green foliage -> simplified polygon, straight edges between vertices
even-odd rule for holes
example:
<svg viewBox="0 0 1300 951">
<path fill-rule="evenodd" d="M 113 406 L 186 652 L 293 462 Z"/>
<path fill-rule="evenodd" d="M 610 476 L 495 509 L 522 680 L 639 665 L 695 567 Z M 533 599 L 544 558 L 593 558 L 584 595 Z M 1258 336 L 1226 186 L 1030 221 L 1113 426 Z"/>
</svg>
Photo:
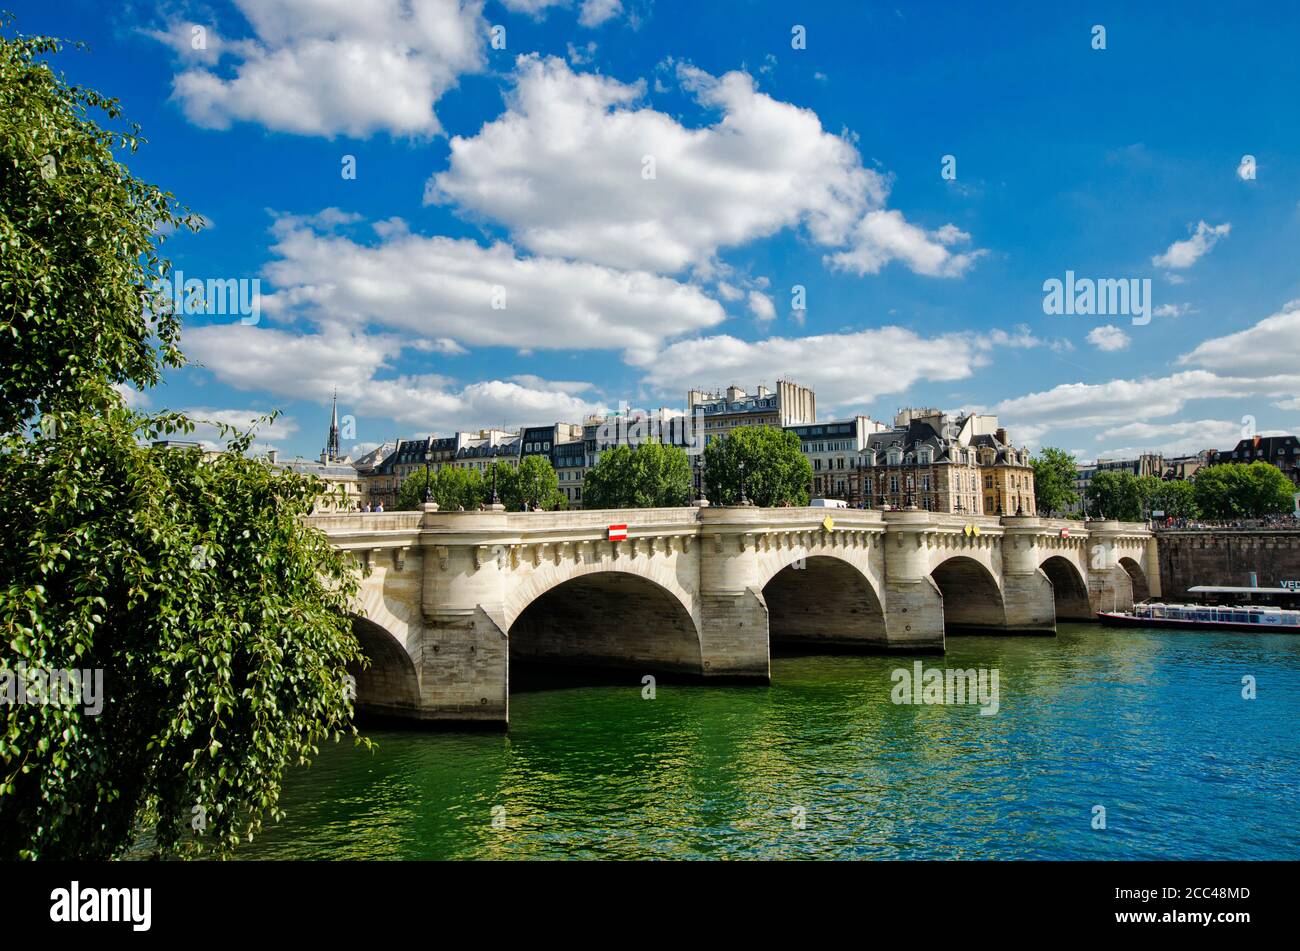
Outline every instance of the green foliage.
<svg viewBox="0 0 1300 951">
<path fill-rule="evenodd" d="M 1185 480 L 1170 480 L 1160 482 L 1151 495 L 1148 503 L 1151 512 L 1161 511 L 1165 514 L 1161 517 L 1184 518 L 1194 518 L 1200 516 L 1200 509 L 1196 501 L 1194 484 Z"/>
<path fill-rule="evenodd" d="M 648 441 L 633 447 L 618 445 L 603 452 L 595 466 L 585 475 L 583 483 L 583 504 L 586 509 L 617 508 L 670 507 L 688 505 L 691 499 L 691 474 L 688 456 L 682 447 L 661 444 L 657 441 Z"/>
<path fill-rule="evenodd" d="M 462 508 L 467 511 L 476 509 L 484 498 L 484 482 L 477 470 L 444 467 L 430 473 L 431 497 L 443 511 L 455 511 Z M 397 510 L 417 511 L 424 498 L 425 474 L 423 469 L 419 469 L 403 482 L 398 492 Z"/>
<path fill-rule="evenodd" d="M 532 455 L 522 459 L 511 480 L 511 492 L 509 496 L 501 496 L 508 510 L 519 510 L 525 505 L 531 507 L 540 505 L 544 509 L 551 510 L 564 507 L 565 501 L 559 490 L 558 476 L 549 460 L 545 456 Z"/>
<path fill-rule="evenodd" d="M 1204 517 L 1223 519 L 1258 517 L 1292 510 L 1294 487 L 1278 467 L 1262 461 L 1247 464 L 1233 463 L 1203 467 L 1196 472 L 1193 481 L 1195 501 Z"/>
<path fill-rule="evenodd" d="M 165 193 L 136 179 L 113 156 L 114 148 L 136 150 L 138 134 L 104 131 L 90 114 L 119 118 L 116 102 L 65 83 L 38 58 L 60 48 L 52 39 L 0 39 L 0 511 L 0 667 L 9 683 L 18 672 L 98 671 L 102 677 L 102 711 L 68 703 L 0 703 L 0 858 L 96 859 L 122 855 L 142 833 L 160 855 L 188 855 L 208 847 L 223 853 L 259 830 L 265 817 L 279 818 L 280 783 L 287 768 L 306 762 L 321 740 L 354 732 L 347 670 L 363 660 L 347 614 L 358 585 L 355 568 L 302 518 L 327 494 L 324 483 L 246 457 L 252 434 L 237 435 L 212 462 L 199 451 L 145 448 L 150 440 L 194 427 L 175 413 L 146 418 L 125 410 L 113 384 L 150 386 L 165 366 L 180 366 L 179 321 L 154 286 L 171 268 L 158 252 L 162 231 L 196 223 Z"/>
<path fill-rule="evenodd" d="M 485 468 L 482 474 L 482 488 L 480 501 L 485 504 L 492 504 L 494 490 L 493 477 L 495 472 L 495 485 L 496 501 L 510 509 L 519 509 L 519 497 L 517 485 L 518 478 L 516 468 L 505 461 L 494 461 Z"/>
<path fill-rule="evenodd" d="M 1072 454 L 1060 448 L 1044 447 L 1033 460 L 1036 512 L 1050 516 L 1068 509 L 1079 501 L 1079 496 L 1074 487 L 1076 475 L 1076 463 Z"/>
<path fill-rule="evenodd" d="M 156 284 L 171 268 L 158 254 L 159 232 L 186 225 L 196 231 L 201 223 L 178 205 L 170 194 L 135 178 L 114 158 L 114 148 L 134 152 L 141 143 L 138 126 L 115 132 L 97 126 L 93 115 L 119 120 L 119 104 L 85 88 L 70 86 L 39 57 L 60 51 L 60 44 L 51 38 L 0 38 L 0 431 L 10 432 L 38 412 L 91 405 L 105 397 L 114 382 L 147 387 L 157 382 L 160 364 L 180 366 L 179 322 L 166 295 L 157 293 Z M 147 310 L 156 315 L 152 331 L 144 315 Z"/>
<path fill-rule="evenodd" d="M 66 414 L 28 439 L 13 433 L 0 438 L 0 471 L 5 517 L 0 523 L 0 564 L 3 568 L 1 668 L 102 670 L 104 702 L 101 715 L 91 716 L 80 706 L 17 704 L 0 706 L 0 858 L 97 859 L 120 855 L 142 828 L 151 832 L 159 854 L 188 854 L 205 846 L 224 851 L 258 831 L 264 813 L 277 818 L 281 778 L 288 767 L 307 761 L 321 740 L 353 732 L 346 668 L 361 657 L 346 614 L 358 583 L 349 563 L 300 518 L 326 493 L 320 480 L 275 471 L 245 454 L 251 435 L 236 437 L 226 453 L 207 463 L 200 451 L 146 448 L 137 441 L 190 426 L 178 417 L 144 418 L 112 405 L 100 413 Z"/>
<path fill-rule="evenodd" d="M 708 500 L 715 504 L 730 505 L 739 504 L 742 466 L 746 498 L 758 506 L 807 505 L 813 476 L 811 465 L 801 451 L 800 439 L 792 432 L 771 427 L 747 427 L 734 430 L 726 437 L 712 439 L 705 448 L 704 459 Z"/>
<path fill-rule="evenodd" d="M 1145 517 L 1143 508 L 1150 491 L 1140 479 L 1129 472 L 1101 471 L 1094 475 L 1087 490 L 1087 502 L 1090 517 L 1112 519 L 1123 521 L 1142 521 Z"/>
</svg>

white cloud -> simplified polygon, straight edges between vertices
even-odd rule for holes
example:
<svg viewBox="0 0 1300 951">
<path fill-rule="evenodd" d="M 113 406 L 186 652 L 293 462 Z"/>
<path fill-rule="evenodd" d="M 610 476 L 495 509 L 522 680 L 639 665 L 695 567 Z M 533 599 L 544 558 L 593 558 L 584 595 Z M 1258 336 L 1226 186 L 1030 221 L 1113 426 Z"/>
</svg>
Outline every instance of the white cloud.
<svg viewBox="0 0 1300 951">
<path fill-rule="evenodd" d="M 771 337 L 754 343 L 725 335 L 678 342 L 639 364 L 645 369 L 647 383 L 662 391 L 684 390 L 725 380 L 763 380 L 779 376 L 815 389 L 820 410 L 862 404 L 886 393 L 902 393 L 918 381 L 947 382 L 969 378 L 977 368 L 987 365 L 994 345 L 1031 346 L 1023 336 L 1005 335 L 999 341 L 968 333 L 952 333 L 926 338 L 902 327 L 885 327 L 861 331 L 793 338 Z"/>
<path fill-rule="evenodd" d="M 298 432 L 298 426 L 293 417 L 282 415 L 269 422 L 263 420 L 270 413 L 262 410 L 238 409 L 217 409 L 205 407 L 192 407 L 181 411 L 196 424 L 192 434 L 177 433 L 172 438 L 197 440 L 208 450 L 225 449 L 229 437 L 221 432 L 220 425 L 229 426 L 242 433 L 256 426 L 256 440 L 250 448 L 255 453 L 278 448 Z"/>
<path fill-rule="evenodd" d="M 379 242 L 367 245 L 341 235 L 321 232 L 301 219 L 286 216 L 276 221 L 272 260 L 263 272 L 278 290 L 263 296 L 263 312 L 286 317 L 303 313 L 320 322 L 357 327 L 372 323 L 440 341 L 433 348 L 451 354 L 466 344 L 546 349 L 654 349 L 668 338 L 712 327 L 726 318 L 721 305 L 694 286 L 657 275 L 539 257 L 523 258 L 503 242 L 485 248 L 471 240 L 411 235 L 402 223 L 389 220 L 376 226 Z"/>
<path fill-rule="evenodd" d="M 433 106 L 461 75 L 482 68 L 486 24 L 481 15 L 483 0 L 426 0 L 413 4 L 397 0 L 234 0 L 252 28 L 252 37 L 235 41 L 219 35 L 214 24 L 207 29 L 207 51 L 190 50 L 188 24 L 175 24 L 154 33 L 182 56 L 183 68 L 174 78 L 173 91 L 192 123 L 222 130 L 236 121 L 252 121 L 274 130 L 309 135 L 362 137 L 384 129 L 395 135 L 435 135 L 442 130 Z M 216 60 L 231 60 L 227 75 L 216 72 Z"/>
<path fill-rule="evenodd" d="M 817 114 L 758 92 L 750 74 L 734 71 L 717 78 L 687 64 L 675 64 L 677 83 L 704 108 L 720 114 L 715 124 L 690 129 L 667 114 L 644 105 L 645 81 L 627 84 L 602 75 L 574 73 L 563 60 L 520 56 L 506 111 L 471 137 L 453 137 L 448 170 L 433 175 L 426 187 L 426 202 L 458 204 L 464 210 L 505 224 L 517 242 L 535 253 L 673 274 L 690 266 L 707 270 L 717 252 L 790 228 L 802 228 L 815 244 L 842 250 L 834 265 L 866 274 L 889 260 L 900 260 L 920 273 L 946 276 L 962 272 L 979 252 L 953 254 L 947 246 L 969 239 L 951 224 L 929 233 L 882 209 L 890 187 L 887 178 L 867 168 L 850 140 L 824 131 Z"/>
<path fill-rule="evenodd" d="M 855 226 L 851 249 L 826 256 L 831 266 L 860 275 L 878 273 L 884 265 L 894 260 L 900 260 L 916 273 L 938 277 L 956 277 L 964 273 L 975 260 L 985 253 L 981 250 L 959 253 L 950 250 L 950 245 L 969 242 L 970 235 L 949 224 L 931 233 L 906 221 L 897 210 L 876 210 L 866 214 Z"/>
<path fill-rule="evenodd" d="M 772 300 L 769 296 L 758 291 L 750 291 L 748 298 L 748 305 L 755 318 L 763 322 L 773 320 L 777 314 Z"/>
<path fill-rule="evenodd" d="M 599 26 L 623 12 L 622 0 L 580 0 L 578 21 L 583 27 L 594 28 Z M 526 14 L 538 20 L 543 19 L 552 8 L 566 8 L 571 6 L 573 0 L 501 0 L 504 6 L 513 12 Z"/>
<path fill-rule="evenodd" d="M 1121 329 L 1114 325 L 1106 324 L 1097 326 L 1089 332 L 1086 339 L 1091 344 L 1104 352 L 1118 351 L 1127 348 L 1131 341 L 1129 336 Z"/>
<path fill-rule="evenodd" d="M 1200 257 L 1209 252 L 1218 241 L 1229 234 L 1231 227 L 1230 222 L 1212 227 L 1202 219 L 1197 225 L 1192 236 L 1186 240 L 1176 241 L 1162 254 L 1152 258 L 1152 263 L 1159 267 L 1175 269 L 1185 269 L 1191 267 Z"/>
<path fill-rule="evenodd" d="M 1207 449 L 1231 449 L 1242 437 L 1242 426 L 1240 422 L 1206 419 L 1162 423 L 1158 425 L 1135 423 L 1099 434 L 1097 441 L 1111 440 L 1111 444 L 1096 455 L 1107 458 L 1131 458 L 1145 452 L 1156 452 L 1166 456 L 1193 455 Z M 1283 431 L 1264 431 L 1259 435 L 1281 435 Z M 1122 439 L 1137 440 L 1124 445 L 1115 442 Z"/>
<path fill-rule="evenodd" d="M 584 27 L 593 28 L 599 26 L 620 14 L 623 9 L 621 0 L 583 0 L 580 11 L 579 22 Z"/>
<path fill-rule="evenodd" d="M 1178 359 L 1179 364 L 1197 366 L 1233 374 L 1261 377 L 1300 377 L 1300 299 L 1286 303 L 1280 311 L 1262 320 L 1246 330 L 1205 341 Z"/>
<path fill-rule="evenodd" d="M 1030 424 L 1067 429 L 1114 425 L 1172 415 L 1181 411 L 1190 399 L 1249 396 L 1255 389 L 1251 380 L 1223 378 L 1205 370 L 1191 370 L 1161 378 L 1134 380 L 1113 380 L 1098 384 L 1082 383 L 1061 384 L 1051 389 L 1001 401 L 991 411 L 1015 421 L 1016 428 Z"/>
<path fill-rule="evenodd" d="M 1190 303 L 1172 303 L 1170 304 L 1163 304 L 1155 307 L 1152 314 L 1157 317 L 1179 317 L 1196 312 Z"/>
<path fill-rule="evenodd" d="M 185 349 L 225 384 L 241 389 L 268 393 L 284 399 L 327 401 L 336 387 L 342 409 L 357 417 L 358 435 L 385 438 L 395 434 L 366 429 L 392 421 L 409 432 L 447 432 L 501 424 L 512 425 L 581 420 L 584 415 L 602 408 L 602 402 L 583 397 L 590 384 L 568 381 L 552 382 L 533 376 L 459 384 L 445 376 L 430 374 L 384 376 L 404 342 L 392 335 L 367 335 L 328 328 L 320 333 L 298 335 L 271 328 L 237 325 L 202 327 L 187 336 Z"/>
<path fill-rule="evenodd" d="M 117 391 L 122 398 L 124 403 L 129 409 L 138 410 L 149 407 L 151 402 L 148 394 L 141 392 L 129 383 L 115 383 L 111 387 Z"/>
</svg>

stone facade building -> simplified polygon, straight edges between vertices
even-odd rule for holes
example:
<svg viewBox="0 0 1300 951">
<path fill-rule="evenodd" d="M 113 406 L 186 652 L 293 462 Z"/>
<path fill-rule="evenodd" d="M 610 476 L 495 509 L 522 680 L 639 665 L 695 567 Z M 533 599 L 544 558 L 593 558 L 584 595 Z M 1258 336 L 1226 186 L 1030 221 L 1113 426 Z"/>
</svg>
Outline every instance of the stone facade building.
<svg viewBox="0 0 1300 951">
<path fill-rule="evenodd" d="M 884 424 L 868 417 L 859 415 L 850 420 L 821 422 L 785 427 L 800 439 L 801 449 L 813 468 L 813 481 L 810 491 L 811 496 L 841 499 L 854 506 L 868 501 L 862 493 L 862 482 L 859 471 L 861 464 L 861 451 L 866 448 L 870 434 L 884 432 L 886 428 Z"/>
<path fill-rule="evenodd" d="M 915 508 L 931 511 L 976 515 L 1035 515 L 1033 473 L 1028 451 L 1011 446 L 1006 430 L 998 426 L 997 416 L 977 414 L 953 416 L 932 408 L 908 408 L 897 413 L 892 429 L 870 434 L 860 456 L 856 498 L 868 507 Z"/>
<path fill-rule="evenodd" d="M 1276 436 L 1255 436 L 1243 439 L 1231 450 L 1213 451 L 1208 454 L 1207 465 L 1215 465 L 1237 463 L 1267 462 L 1279 468 L 1293 484 L 1300 485 L 1300 441 L 1293 435 Z"/>
<path fill-rule="evenodd" d="M 704 445 L 719 437 L 723 437 L 738 427 L 757 426 L 784 428 L 813 423 L 816 419 L 816 399 L 813 390 L 789 381 L 778 380 L 774 391 L 761 384 L 752 395 L 734 384 L 723 391 L 711 392 L 695 389 L 688 391 L 686 412 L 689 417 L 702 419 Z M 702 453 L 692 457 L 694 489 L 700 495 L 704 484 L 704 458 Z"/>
</svg>

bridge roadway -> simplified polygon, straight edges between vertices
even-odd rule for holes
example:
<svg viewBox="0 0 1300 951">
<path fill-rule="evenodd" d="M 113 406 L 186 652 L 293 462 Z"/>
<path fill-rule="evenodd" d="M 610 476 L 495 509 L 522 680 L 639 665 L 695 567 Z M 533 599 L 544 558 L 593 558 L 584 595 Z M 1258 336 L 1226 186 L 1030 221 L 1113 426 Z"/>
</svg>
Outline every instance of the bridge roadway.
<svg viewBox="0 0 1300 951">
<path fill-rule="evenodd" d="M 507 724 L 511 661 L 611 667 L 768 683 L 770 644 L 870 652 L 942 652 L 947 633 L 1054 634 L 1058 619 L 1091 619 L 1097 609 L 1123 608 L 1160 590 L 1155 538 L 1144 524 L 942 514 L 914 510 L 712 507 L 545 512 L 442 512 L 431 506 L 420 512 L 324 514 L 307 519 L 366 568 L 353 623 L 372 664 L 355 672 L 359 712 L 411 720 Z M 627 540 L 609 540 L 609 525 L 627 524 Z"/>
</svg>

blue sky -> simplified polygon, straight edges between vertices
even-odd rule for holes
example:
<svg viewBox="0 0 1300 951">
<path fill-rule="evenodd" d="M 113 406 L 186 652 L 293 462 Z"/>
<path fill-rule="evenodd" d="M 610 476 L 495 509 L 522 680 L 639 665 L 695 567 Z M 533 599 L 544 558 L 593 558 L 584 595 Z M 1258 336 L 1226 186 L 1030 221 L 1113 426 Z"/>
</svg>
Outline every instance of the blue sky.
<svg viewBox="0 0 1300 951">
<path fill-rule="evenodd" d="M 263 443 L 308 456 L 320 451 L 332 389 L 356 428 L 346 447 L 461 428 L 574 420 L 599 406 L 682 407 L 686 388 L 794 380 L 816 389 L 822 418 L 861 412 L 886 420 L 903 404 L 998 412 L 1016 441 L 1098 455 L 1229 447 L 1244 432 L 1300 431 L 1300 124 L 1299 12 L 1293 4 L 1003 4 L 993 13 L 968 4 L 678 3 L 661 0 L 261 0 L 105 4 L 88 0 L 9 0 L 15 30 L 89 42 L 57 60 L 70 79 L 117 97 L 151 142 L 128 163 L 212 222 L 200 235 L 176 234 L 165 247 L 187 277 L 261 280 L 262 311 L 256 326 L 218 315 L 187 318 L 183 347 L 194 362 L 139 400 L 238 423 L 275 407 L 286 413 Z M 1152 319 L 1045 314 L 1044 281 L 1077 277 L 1151 281 Z"/>
</svg>

